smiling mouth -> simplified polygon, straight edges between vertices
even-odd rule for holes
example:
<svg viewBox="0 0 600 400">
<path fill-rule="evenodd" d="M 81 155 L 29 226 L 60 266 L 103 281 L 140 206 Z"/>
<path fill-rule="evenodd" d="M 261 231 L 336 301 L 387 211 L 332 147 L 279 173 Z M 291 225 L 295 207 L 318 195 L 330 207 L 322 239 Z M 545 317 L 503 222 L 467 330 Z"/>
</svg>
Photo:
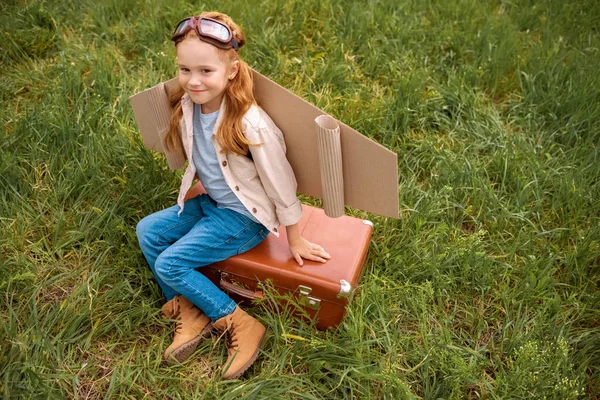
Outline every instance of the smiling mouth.
<svg viewBox="0 0 600 400">
<path fill-rule="evenodd" d="M 195 93 L 201 93 L 207 91 L 205 90 L 190 90 L 190 92 Z"/>
</svg>

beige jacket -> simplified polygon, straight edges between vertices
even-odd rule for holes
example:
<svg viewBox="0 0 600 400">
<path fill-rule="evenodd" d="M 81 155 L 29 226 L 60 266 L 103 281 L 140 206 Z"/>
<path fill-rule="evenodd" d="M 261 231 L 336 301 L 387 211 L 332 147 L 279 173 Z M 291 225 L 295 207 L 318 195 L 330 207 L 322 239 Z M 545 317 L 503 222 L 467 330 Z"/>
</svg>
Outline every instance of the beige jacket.
<svg viewBox="0 0 600 400">
<path fill-rule="evenodd" d="M 285 155 L 286 149 L 283 134 L 266 113 L 258 105 L 253 105 L 242 119 L 242 130 L 248 141 L 259 145 L 249 147 L 252 158 L 235 154 L 223 154 L 215 135 L 211 137 L 226 182 L 245 207 L 266 227 L 275 235 L 279 236 L 278 229 L 280 225 L 288 226 L 297 223 L 302 215 L 301 204 L 296 195 L 297 183 L 291 167 Z M 193 137 L 193 103 L 186 93 L 181 99 L 183 114 L 181 122 L 182 142 L 187 159 L 192 161 Z M 177 203 L 181 208 L 179 213 L 183 212 L 185 195 L 190 188 L 196 174 L 194 162 L 189 162 L 183 176 Z M 215 133 L 222 120 L 226 102 L 222 102 L 215 126 Z"/>
</svg>

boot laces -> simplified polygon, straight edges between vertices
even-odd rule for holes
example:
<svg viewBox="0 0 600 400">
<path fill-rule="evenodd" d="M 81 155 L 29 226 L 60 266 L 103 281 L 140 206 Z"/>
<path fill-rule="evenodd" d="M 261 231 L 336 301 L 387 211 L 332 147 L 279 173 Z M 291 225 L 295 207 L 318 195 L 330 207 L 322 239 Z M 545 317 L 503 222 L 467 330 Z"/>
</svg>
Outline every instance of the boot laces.
<svg viewBox="0 0 600 400">
<path fill-rule="evenodd" d="M 235 331 L 235 325 L 233 321 L 231 321 L 230 325 L 225 332 L 226 346 L 228 351 L 228 355 L 234 354 L 233 353 L 237 350 L 239 346 L 238 343 L 238 339 L 237 335 Z"/>
<path fill-rule="evenodd" d="M 179 299 L 177 297 L 175 306 L 174 307 L 173 319 L 175 319 L 176 320 L 175 325 L 175 334 L 179 333 L 182 327 L 183 323 L 181 319 L 180 320 L 181 308 L 179 303 Z"/>
</svg>

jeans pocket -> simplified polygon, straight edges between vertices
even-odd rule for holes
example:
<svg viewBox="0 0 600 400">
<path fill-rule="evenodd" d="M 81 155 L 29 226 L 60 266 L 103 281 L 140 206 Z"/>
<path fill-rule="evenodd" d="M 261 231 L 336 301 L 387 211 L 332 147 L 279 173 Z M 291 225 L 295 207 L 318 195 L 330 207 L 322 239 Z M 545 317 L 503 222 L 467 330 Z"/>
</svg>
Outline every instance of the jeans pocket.
<svg viewBox="0 0 600 400">
<path fill-rule="evenodd" d="M 268 231 L 265 227 L 261 227 L 244 245 L 239 248 L 238 253 L 239 254 L 245 253 L 259 244 L 267 237 L 268 233 Z"/>
</svg>

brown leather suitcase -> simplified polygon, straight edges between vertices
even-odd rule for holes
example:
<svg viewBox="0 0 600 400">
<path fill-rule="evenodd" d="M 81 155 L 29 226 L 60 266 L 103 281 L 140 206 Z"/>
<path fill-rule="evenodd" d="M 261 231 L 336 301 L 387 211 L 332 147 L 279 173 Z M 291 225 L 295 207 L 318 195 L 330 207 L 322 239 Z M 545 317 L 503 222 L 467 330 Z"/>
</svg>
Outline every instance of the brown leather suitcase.
<svg viewBox="0 0 600 400">
<path fill-rule="evenodd" d="M 303 205 L 303 216 L 299 223 L 300 230 L 304 238 L 320 245 L 332 256 L 325 264 L 306 260 L 303 266 L 299 266 L 293 258 L 289 250 L 285 229 L 280 229 L 280 238 L 271 234 L 259 245 L 246 253 L 232 257 L 226 260 L 198 269 L 229 294 L 236 300 L 262 298 L 262 284 L 267 281 L 281 294 L 290 293 L 312 318 L 317 318 L 317 328 L 322 330 L 337 326 L 345 316 L 345 308 L 358 284 L 364 267 L 373 227 L 371 222 L 348 216 L 333 219 L 326 216 L 322 209 Z M 196 187 L 189 192 L 187 198 L 202 192 Z"/>
</svg>

